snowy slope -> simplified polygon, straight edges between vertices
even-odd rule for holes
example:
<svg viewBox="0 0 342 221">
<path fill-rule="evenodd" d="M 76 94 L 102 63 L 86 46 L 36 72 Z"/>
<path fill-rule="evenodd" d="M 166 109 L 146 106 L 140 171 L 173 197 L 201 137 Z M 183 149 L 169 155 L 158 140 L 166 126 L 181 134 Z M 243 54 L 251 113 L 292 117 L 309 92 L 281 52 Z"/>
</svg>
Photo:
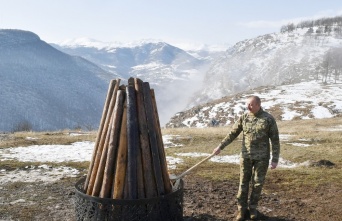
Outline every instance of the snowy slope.
<svg viewBox="0 0 342 221">
<path fill-rule="evenodd" d="M 63 42 L 53 46 L 62 51 L 69 54 L 80 56 L 100 66 L 109 72 L 117 74 L 124 80 L 130 77 L 137 77 L 151 84 L 151 87 L 155 90 L 159 113 L 162 125 L 166 123 L 170 117 L 180 110 L 185 108 L 193 93 L 198 90 L 207 69 L 214 56 L 218 56 L 222 52 L 222 48 L 210 49 L 202 48 L 199 50 L 192 50 L 191 54 L 181 49 L 164 42 L 150 40 L 130 43 L 105 43 L 97 41 L 91 39 L 83 38 Z"/>
<path fill-rule="evenodd" d="M 143 41 L 123 44 L 118 42 L 110 43 L 105 43 L 90 39 L 82 38 L 67 41 L 52 45 L 58 49 L 69 54 L 80 56 L 94 63 L 111 72 L 119 74 L 124 79 L 128 79 L 129 77 L 146 76 L 147 81 L 151 79 L 159 82 L 164 79 L 173 80 L 174 78 L 185 77 L 189 71 L 204 63 L 201 59 L 193 56 L 183 50 L 163 42 L 153 41 Z"/>
<path fill-rule="evenodd" d="M 34 130 L 55 130 L 67 128 L 83 127 L 94 128 L 98 125 L 101 116 L 104 101 L 108 85 L 103 77 L 108 73 L 97 66 L 82 58 L 68 55 L 57 50 L 41 40 L 38 36 L 31 32 L 18 30 L 0 30 L 0 114 L 1 118 L 0 125 L 0 131 L 11 131 L 16 129 L 20 124 L 24 123 L 29 126 Z"/>
<path fill-rule="evenodd" d="M 277 120 L 309 119 L 330 118 L 342 115 L 342 81 L 327 84 L 320 81 L 309 81 L 299 83 L 279 86 L 263 87 L 250 91 L 223 98 L 203 105 L 197 106 L 189 110 L 177 113 L 166 125 L 168 127 L 198 127 L 223 126 L 230 125 L 235 122 L 238 118 L 246 109 L 245 103 L 247 98 L 252 95 L 256 95 L 260 97 L 262 101 L 262 105 L 263 109 L 271 113 Z"/>
<path fill-rule="evenodd" d="M 309 33 L 309 28 L 298 28 L 290 32 L 276 33 L 264 35 L 253 39 L 249 39 L 239 42 L 227 50 L 226 54 L 215 61 L 206 74 L 202 89 L 196 95 L 192 105 L 196 105 L 225 96 L 252 89 L 260 86 L 275 85 L 280 85 L 286 83 L 295 83 L 304 80 L 310 80 L 315 78 L 317 71 L 322 64 L 326 52 L 331 48 L 342 47 L 342 35 L 339 31 L 335 31 L 335 26 L 331 27 L 331 31 L 326 33 L 322 32 L 323 27 L 318 26 L 313 28 L 312 33 Z"/>
</svg>

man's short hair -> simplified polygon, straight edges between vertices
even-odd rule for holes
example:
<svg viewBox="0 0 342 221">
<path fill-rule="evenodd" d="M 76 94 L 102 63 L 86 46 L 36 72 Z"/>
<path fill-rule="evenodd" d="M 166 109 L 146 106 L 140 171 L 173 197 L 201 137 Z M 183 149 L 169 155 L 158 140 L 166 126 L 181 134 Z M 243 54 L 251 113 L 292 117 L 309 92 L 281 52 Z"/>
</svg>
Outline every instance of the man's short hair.
<svg viewBox="0 0 342 221">
<path fill-rule="evenodd" d="M 260 97 L 259 97 L 255 95 L 251 96 L 248 98 L 251 99 L 255 100 L 258 105 L 261 105 L 261 101 Z"/>
</svg>

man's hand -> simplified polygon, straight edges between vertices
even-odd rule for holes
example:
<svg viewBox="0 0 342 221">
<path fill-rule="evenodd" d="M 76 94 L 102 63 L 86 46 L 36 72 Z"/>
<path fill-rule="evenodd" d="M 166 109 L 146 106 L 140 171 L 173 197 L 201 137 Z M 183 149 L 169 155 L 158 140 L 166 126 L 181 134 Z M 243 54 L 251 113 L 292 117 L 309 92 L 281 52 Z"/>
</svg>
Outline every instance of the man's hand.
<svg viewBox="0 0 342 221">
<path fill-rule="evenodd" d="M 271 162 L 271 169 L 275 169 L 277 167 L 278 163 L 274 162 Z"/>
<path fill-rule="evenodd" d="M 220 154 L 221 150 L 219 146 L 217 147 L 213 150 L 213 153 L 216 155 Z"/>
</svg>

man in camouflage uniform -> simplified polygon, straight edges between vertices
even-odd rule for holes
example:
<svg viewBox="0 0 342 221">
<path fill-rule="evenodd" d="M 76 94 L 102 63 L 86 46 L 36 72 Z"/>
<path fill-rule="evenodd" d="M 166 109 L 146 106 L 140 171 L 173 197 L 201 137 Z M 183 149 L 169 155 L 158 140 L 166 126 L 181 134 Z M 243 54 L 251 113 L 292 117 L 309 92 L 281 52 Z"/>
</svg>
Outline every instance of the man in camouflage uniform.
<svg viewBox="0 0 342 221">
<path fill-rule="evenodd" d="M 268 113 L 261 108 L 261 102 L 259 96 L 252 96 L 247 101 L 247 105 L 249 112 L 242 115 L 234 125 L 231 131 L 213 151 L 217 156 L 224 147 L 228 145 L 243 131 L 242 147 L 240 157 L 240 179 L 239 190 L 237 195 L 238 213 L 236 220 L 240 221 L 244 220 L 245 214 L 248 207 L 249 209 L 251 219 L 256 219 L 258 214 L 257 210 L 257 206 L 261 193 L 267 171 L 269 165 L 270 153 L 271 150 L 269 141 L 271 141 L 272 147 L 271 169 L 275 169 L 277 166 L 280 152 L 279 135 L 277 125 L 274 118 Z M 252 189 L 248 205 L 249 184 L 252 179 Z"/>
</svg>

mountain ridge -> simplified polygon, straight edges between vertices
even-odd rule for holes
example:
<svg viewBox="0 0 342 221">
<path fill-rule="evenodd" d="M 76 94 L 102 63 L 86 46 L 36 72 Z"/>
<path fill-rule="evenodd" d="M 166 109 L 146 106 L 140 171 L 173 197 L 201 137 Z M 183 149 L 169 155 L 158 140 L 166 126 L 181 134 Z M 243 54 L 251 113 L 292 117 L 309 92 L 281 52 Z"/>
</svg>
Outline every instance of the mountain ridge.
<svg viewBox="0 0 342 221">
<path fill-rule="evenodd" d="M 105 71 L 93 64 L 79 57 L 71 56 L 57 50 L 42 40 L 35 34 L 31 32 L 18 30 L 0 30 L 0 77 L 1 81 L 0 96 L 0 114 L 2 119 L 0 123 L 0 131 L 14 131 L 21 124 L 25 122 L 30 129 L 38 131 L 45 130 L 55 130 L 67 128 L 86 127 L 90 127 L 95 128 L 99 121 L 101 112 L 99 109 L 103 104 L 107 86 L 105 82 L 102 78 Z"/>
<path fill-rule="evenodd" d="M 320 79 L 292 84 L 277 86 L 265 86 L 257 88 L 221 98 L 177 113 L 170 120 L 166 125 L 167 128 L 188 127 L 196 127 L 201 128 L 206 127 L 227 126 L 233 124 L 241 115 L 247 111 L 246 102 L 247 98 L 251 96 L 256 95 L 260 97 L 262 101 L 262 108 L 270 113 L 278 120 L 291 120 L 302 119 L 325 118 L 342 117 L 342 81 L 338 80 L 335 84 L 335 80 L 331 79 L 326 83 Z"/>
<path fill-rule="evenodd" d="M 32 32 L 19 30 L 0 30 L 0 78 L 1 82 L 0 97 L 2 101 L 4 121 L 0 125 L 0 130 L 11 130 L 22 121 L 29 121 L 34 130 L 69 128 L 81 126 L 95 129 L 97 125 L 108 83 L 112 78 L 121 78 L 124 82 L 130 77 L 137 77 L 150 83 L 155 92 L 162 125 L 180 111 L 198 107 L 212 101 L 229 96 L 234 96 L 260 87 L 277 86 L 288 84 L 297 84 L 303 82 L 320 81 L 324 83 L 339 82 L 341 73 L 342 45 L 342 20 L 324 20 L 301 23 L 297 25 L 292 24 L 282 27 L 280 33 L 272 33 L 241 41 L 230 47 L 224 52 L 217 51 L 213 53 L 206 51 L 186 51 L 163 42 L 143 42 L 132 47 L 96 43 L 93 39 L 92 46 L 87 44 L 85 39 L 77 47 L 69 46 L 65 48 L 57 45 L 49 45 Z M 338 110 L 328 109 L 333 112 Z"/>
<path fill-rule="evenodd" d="M 129 46 L 125 45 L 109 44 L 103 44 L 95 42 L 78 45 L 67 44 L 63 45 L 52 45 L 58 49 L 69 54 L 80 56 L 88 60 L 97 64 L 108 72 L 117 74 L 122 78 L 124 83 L 129 77 L 135 77 L 140 78 L 144 81 L 150 83 L 151 87 L 155 90 L 159 113 L 162 125 L 166 123 L 170 117 L 180 109 L 185 108 L 192 93 L 197 90 L 205 72 L 209 65 L 211 60 L 207 58 L 198 58 L 181 49 L 164 42 L 156 41 L 152 42 L 148 41 L 143 41 L 138 44 Z M 98 43 L 102 46 L 97 47 Z M 220 52 L 214 52 L 215 54 Z"/>
<path fill-rule="evenodd" d="M 225 96 L 262 86 L 277 85 L 300 82 L 302 80 L 312 80 L 317 74 L 317 69 L 322 69 L 323 58 L 330 49 L 334 47 L 342 47 L 342 35 L 339 29 L 331 28 L 329 32 L 324 32 L 320 25 L 315 27 L 310 27 L 296 28 L 290 31 L 268 34 L 241 41 L 229 48 L 223 56 L 213 62 L 204 78 L 204 86 L 196 95 L 189 107 Z M 342 28 L 339 24 L 338 28 Z"/>
</svg>

